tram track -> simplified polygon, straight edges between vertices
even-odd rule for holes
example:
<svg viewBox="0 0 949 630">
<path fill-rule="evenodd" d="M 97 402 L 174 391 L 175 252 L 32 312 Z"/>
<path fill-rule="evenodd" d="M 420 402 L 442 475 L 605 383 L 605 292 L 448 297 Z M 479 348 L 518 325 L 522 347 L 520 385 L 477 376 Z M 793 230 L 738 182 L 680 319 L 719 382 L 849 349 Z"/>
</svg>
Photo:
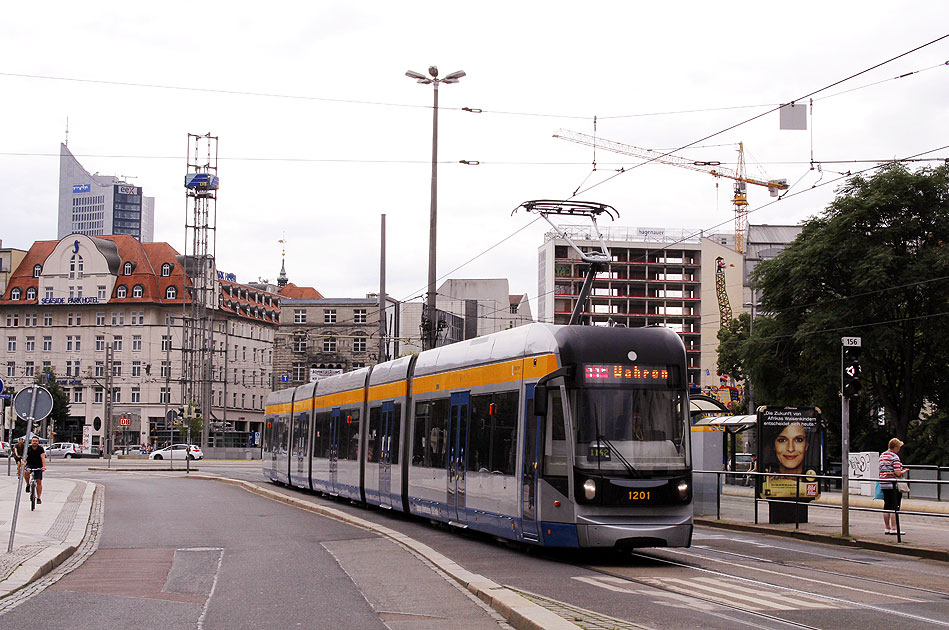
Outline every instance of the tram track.
<svg viewBox="0 0 949 630">
<path fill-rule="evenodd" d="M 876 605 L 833 596 L 760 580 L 752 579 L 743 575 L 714 570 L 668 559 L 658 555 L 630 551 L 630 556 L 644 559 L 705 574 L 749 584 L 754 588 L 768 587 L 780 591 L 813 599 L 826 601 L 829 605 L 864 609 L 878 614 L 898 617 L 942 627 L 949 627 L 949 622 L 891 609 Z M 595 566 L 578 564 L 577 566 L 593 572 L 672 592 L 680 595 L 684 594 L 697 600 L 740 611 L 746 614 L 779 622 L 793 627 L 818 629 L 814 626 L 786 619 L 770 614 L 695 593 L 684 593 L 679 589 L 675 589 L 658 583 L 651 579 L 627 575 L 615 570 Z M 879 595 L 887 595 L 883 593 L 873 593 Z"/>
<path fill-rule="evenodd" d="M 865 576 L 798 564 L 735 552 L 703 546 L 691 548 L 687 555 L 702 558 L 714 562 L 723 562 L 696 552 L 696 550 L 747 559 L 752 561 L 805 571 L 811 573 L 817 573 L 861 581 L 934 595 L 949 598 L 949 592 L 937 590 L 894 582 Z M 873 563 L 842 557 L 838 557 L 842 561 L 859 563 L 865 565 L 869 565 Z M 687 553 L 666 549 L 667 553 Z M 834 585 L 839 588 L 848 588 L 843 585 Z"/>
</svg>

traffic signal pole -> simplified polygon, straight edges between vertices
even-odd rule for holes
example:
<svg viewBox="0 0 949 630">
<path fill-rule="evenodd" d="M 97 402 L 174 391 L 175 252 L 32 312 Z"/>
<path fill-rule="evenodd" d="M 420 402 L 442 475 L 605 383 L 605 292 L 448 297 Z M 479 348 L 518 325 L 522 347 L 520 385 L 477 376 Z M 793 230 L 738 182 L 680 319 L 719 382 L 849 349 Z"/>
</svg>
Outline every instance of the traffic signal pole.
<svg viewBox="0 0 949 630">
<path fill-rule="evenodd" d="M 859 379 L 861 371 L 858 358 L 861 341 L 861 337 L 841 337 L 841 445 L 842 451 L 841 462 L 842 466 L 841 475 L 842 480 L 841 487 L 841 534 L 845 537 L 849 536 L 849 490 L 850 418 L 850 398 L 858 392 L 861 386 Z"/>
</svg>

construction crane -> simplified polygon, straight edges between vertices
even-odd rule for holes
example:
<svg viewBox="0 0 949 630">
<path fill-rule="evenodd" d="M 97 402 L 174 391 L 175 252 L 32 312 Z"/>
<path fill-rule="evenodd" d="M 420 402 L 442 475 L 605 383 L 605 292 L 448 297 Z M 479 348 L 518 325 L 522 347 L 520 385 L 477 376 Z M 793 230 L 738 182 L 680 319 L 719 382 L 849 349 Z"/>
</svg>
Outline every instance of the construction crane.
<svg viewBox="0 0 949 630">
<path fill-rule="evenodd" d="M 733 202 L 735 217 L 735 250 L 739 253 L 744 253 L 748 211 L 747 184 L 757 185 L 767 187 L 772 197 L 778 196 L 781 191 L 788 189 L 787 179 L 781 179 L 764 181 L 746 176 L 743 143 L 739 143 L 739 152 L 737 169 L 731 169 L 716 161 L 694 161 L 679 156 L 612 141 L 582 133 L 561 129 L 556 132 L 553 137 L 580 144 L 642 159 L 661 164 L 667 164 L 734 180 L 734 191 Z"/>
</svg>

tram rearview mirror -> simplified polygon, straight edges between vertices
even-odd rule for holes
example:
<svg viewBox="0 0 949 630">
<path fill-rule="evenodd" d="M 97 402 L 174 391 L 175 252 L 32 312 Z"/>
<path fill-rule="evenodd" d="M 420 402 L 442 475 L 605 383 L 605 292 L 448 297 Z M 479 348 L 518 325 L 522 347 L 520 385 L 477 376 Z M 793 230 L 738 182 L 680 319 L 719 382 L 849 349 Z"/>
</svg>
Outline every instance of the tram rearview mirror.
<svg viewBox="0 0 949 630">
<path fill-rule="evenodd" d="M 534 391 L 534 414 L 540 416 L 547 416 L 547 411 L 548 393 L 546 385 L 536 385 Z"/>
</svg>

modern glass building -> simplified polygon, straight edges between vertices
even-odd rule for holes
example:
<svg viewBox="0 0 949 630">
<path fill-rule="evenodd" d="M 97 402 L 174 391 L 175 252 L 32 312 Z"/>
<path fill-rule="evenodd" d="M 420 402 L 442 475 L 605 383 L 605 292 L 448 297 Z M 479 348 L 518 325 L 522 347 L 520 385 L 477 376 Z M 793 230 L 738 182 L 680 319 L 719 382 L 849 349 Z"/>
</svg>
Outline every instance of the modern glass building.
<svg viewBox="0 0 949 630">
<path fill-rule="evenodd" d="M 142 242 L 152 242 L 154 235 L 154 197 L 144 197 L 142 188 L 128 183 L 117 177 L 91 174 L 79 163 L 66 146 L 62 143 L 60 158 L 59 204 L 57 234 L 60 239 L 74 233 L 96 236 L 124 234 L 130 235 Z"/>
</svg>

